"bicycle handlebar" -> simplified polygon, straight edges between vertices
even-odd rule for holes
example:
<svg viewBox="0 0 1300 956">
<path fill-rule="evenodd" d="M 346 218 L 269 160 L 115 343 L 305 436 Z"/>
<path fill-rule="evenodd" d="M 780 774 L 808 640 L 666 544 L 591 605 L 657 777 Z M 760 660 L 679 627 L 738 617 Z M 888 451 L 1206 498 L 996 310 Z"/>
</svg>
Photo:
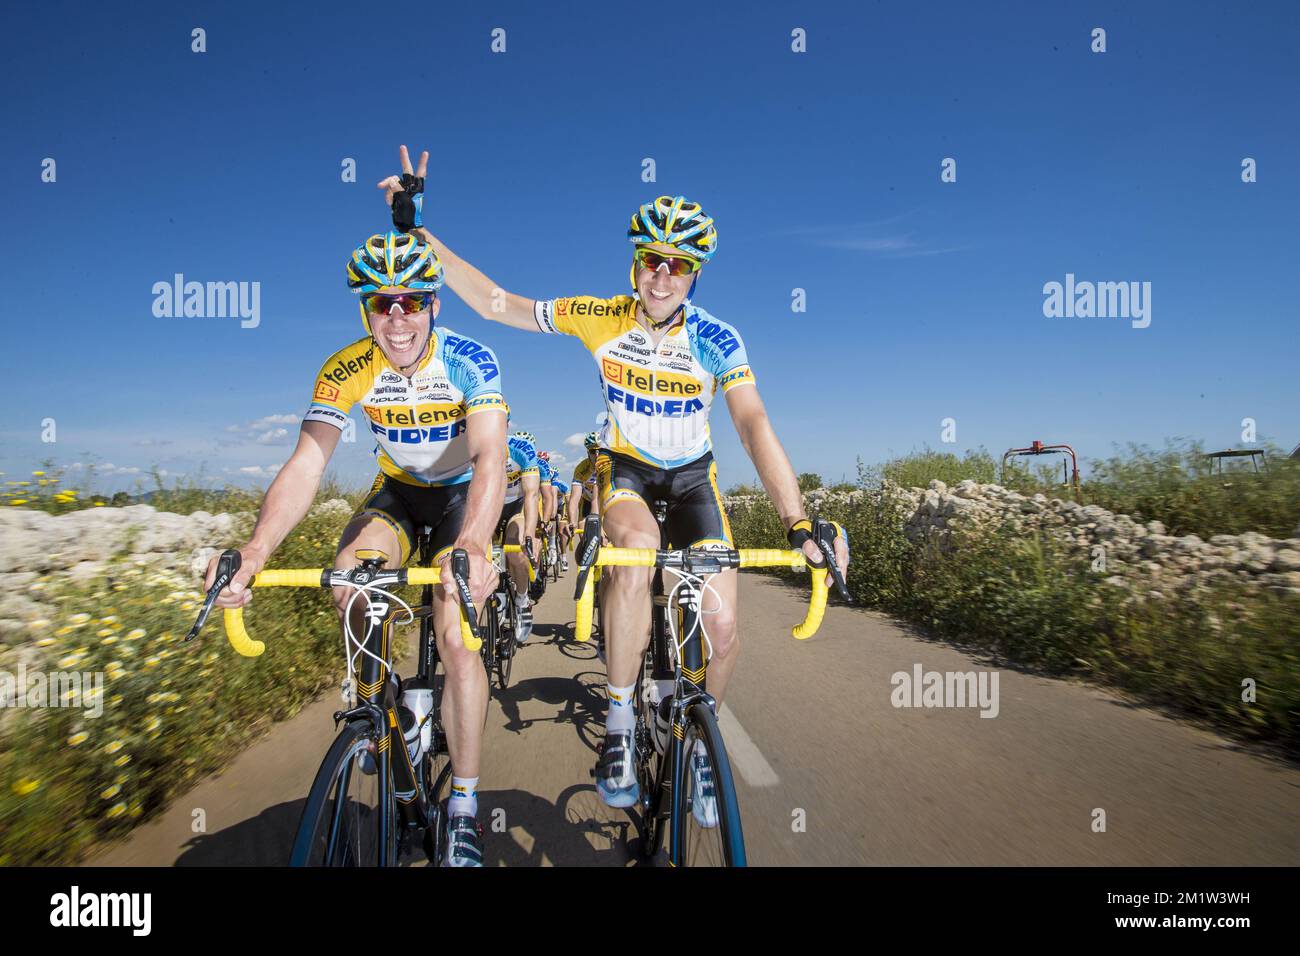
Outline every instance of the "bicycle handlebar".
<svg viewBox="0 0 1300 956">
<path fill-rule="evenodd" d="M 249 581 L 248 587 L 330 587 L 330 569 L 275 569 L 261 572 Z M 243 608 L 228 608 L 224 610 L 223 621 L 228 640 L 236 652 L 245 657 L 257 657 L 265 652 L 265 643 L 250 637 L 243 621 Z M 440 580 L 440 568 L 412 568 L 406 570 L 404 584 L 409 585 L 427 585 L 438 584 Z M 460 634 L 465 647 L 472 652 L 480 649 L 481 642 L 469 620 L 465 605 L 460 605 Z"/>
<path fill-rule="evenodd" d="M 536 579 L 536 569 L 529 555 L 521 545 L 511 545 L 507 544 L 502 546 L 502 554 L 519 553 L 523 553 L 527 560 L 529 584 L 533 583 Z"/>
<path fill-rule="evenodd" d="M 714 556 L 723 567 L 787 567 L 793 570 L 810 569 L 812 590 L 808 610 L 802 622 L 792 628 L 792 636 L 800 641 L 812 637 L 820 627 L 827 605 L 828 589 L 823 566 L 810 566 L 803 551 L 780 549 L 742 549 L 715 553 L 704 552 L 705 556 Z M 679 562 L 685 550 L 630 549 L 609 547 L 601 547 L 590 564 L 597 566 L 655 567 L 661 564 L 671 567 L 673 561 Z M 594 579 L 589 575 L 584 579 L 576 610 L 575 637 L 580 643 L 590 640 L 593 613 Z"/>
</svg>

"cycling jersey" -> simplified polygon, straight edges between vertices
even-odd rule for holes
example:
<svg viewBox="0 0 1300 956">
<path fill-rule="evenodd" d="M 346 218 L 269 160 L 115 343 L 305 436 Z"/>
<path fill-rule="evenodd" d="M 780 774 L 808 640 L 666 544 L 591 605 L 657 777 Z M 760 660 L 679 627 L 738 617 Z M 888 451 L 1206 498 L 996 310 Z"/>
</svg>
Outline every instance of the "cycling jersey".
<svg viewBox="0 0 1300 956">
<path fill-rule="evenodd" d="M 597 486 L 595 468 L 589 456 L 579 463 L 575 468 L 572 480 L 572 485 L 581 487 L 583 499 L 588 502 L 592 501 Z"/>
<path fill-rule="evenodd" d="M 493 351 L 470 338 L 441 327 L 433 327 L 427 352 L 409 378 L 395 370 L 371 337 L 361 339 L 333 354 L 321 368 L 304 421 L 321 421 L 344 430 L 352 405 L 360 403 L 376 445 L 374 451 L 383 474 L 416 486 L 439 486 L 468 482 L 472 469 L 465 423 L 469 415 L 484 411 L 508 411 L 501 392 L 499 367 Z"/>
<path fill-rule="evenodd" d="M 711 450 L 708 420 L 710 406 L 719 385 L 723 392 L 755 381 L 742 340 L 735 329 L 688 302 L 682 316 L 654 347 L 650 336 L 635 320 L 637 300 L 629 295 L 605 299 L 585 296 L 536 301 L 534 317 L 541 332 L 577 335 L 594 357 L 609 416 L 599 438 L 602 447 L 662 468 L 675 468 L 698 459 Z"/>
<path fill-rule="evenodd" d="M 522 498 L 524 494 L 522 480 L 527 475 L 539 475 L 539 459 L 537 458 L 535 446 L 523 438 L 512 436 L 507 441 L 506 478 L 507 484 L 504 501 L 508 504 Z"/>
</svg>

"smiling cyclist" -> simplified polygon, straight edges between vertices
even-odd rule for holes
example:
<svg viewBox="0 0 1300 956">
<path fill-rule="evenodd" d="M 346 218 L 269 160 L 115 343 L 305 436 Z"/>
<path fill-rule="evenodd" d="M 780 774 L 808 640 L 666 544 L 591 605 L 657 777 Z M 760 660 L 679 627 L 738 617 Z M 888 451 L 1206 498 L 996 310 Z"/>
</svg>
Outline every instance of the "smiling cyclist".
<svg viewBox="0 0 1300 956">
<path fill-rule="evenodd" d="M 401 567 L 410 556 L 420 527 L 432 527 L 434 562 L 449 583 L 452 549 L 465 549 L 469 554 L 471 595 L 477 606 L 489 597 L 498 577 L 486 553 L 501 505 L 504 483 L 502 455 L 507 413 L 495 353 L 473 339 L 435 325 L 444 270 L 434 250 L 407 234 L 374 235 L 353 253 L 347 265 L 347 287 L 359 295 L 366 336 L 333 354 L 320 369 L 294 452 L 268 488 L 250 541 L 241 548 L 241 568 L 216 601 L 220 607 L 245 607 L 253 598 L 248 580 L 265 567 L 270 556 L 307 513 L 354 405 L 359 405 L 375 444 L 380 471 L 367 497 L 342 532 L 333 567 L 354 568 L 359 550 L 374 549 L 389 555 L 385 568 Z M 454 587 L 437 586 L 433 595 L 437 650 L 447 672 L 441 711 L 449 742 L 453 775 L 447 818 L 447 866 L 482 866 L 481 829 L 476 822 L 480 752 L 488 699 L 487 678 L 478 654 L 465 649 L 459 631 L 459 604 Z M 351 602 L 353 634 L 365 633 L 366 601 L 349 588 L 334 588 L 333 600 L 341 622 Z M 207 570 L 206 587 L 213 582 L 219 557 L 214 557 Z"/>
<path fill-rule="evenodd" d="M 445 264 L 448 286 L 483 318 L 526 331 L 577 336 L 595 359 L 608 416 L 600 435 L 595 467 L 604 533 L 615 547 L 653 549 L 660 547 L 660 531 L 648 505 L 655 500 L 667 501 L 667 533 L 673 547 L 735 547 L 716 478 L 708 420 L 715 393 L 722 392 L 738 434 L 795 547 L 801 547 L 810 560 L 821 563 L 794 472 L 768 418 L 739 332 L 690 301 L 701 270 L 717 251 L 717 231 L 700 206 L 681 197 L 661 196 L 637 208 L 626 233 L 633 246 L 630 276 L 633 294 L 606 298 L 582 296 L 537 300 L 506 292 L 420 225 L 413 232 L 434 247 Z M 607 642 L 609 707 L 604 745 L 597 767 L 598 792 L 609 806 L 629 807 L 639 798 L 635 772 L 633 691 L 650 635 L 652 568 L 611 567 L 603 594 Z M 720 705 L 737 659 L 737 572 L 731 568 L 711 579 L 719 607 L 705 610 L 712 653 L 707 686 Z M 401 147 L 403 174 L 380 182 L 390 204 L 411 202 L 405 186 L 415 184 L 408 151 Z M 696 819 L 704 826 L 716 824 L 716 808 L 700 800 Z M 834 545 L 841 570 L 848 565 L 847 542 L 840 536 Z M 691 766 L 699 779 L 706 773 L 707 760 L 698 752 Z M 712 793 L 712 780 L 696 779 L 700 794 Z M 427 165 L 427 152 L 420 157 L 420 178 Z"/>
</svg>

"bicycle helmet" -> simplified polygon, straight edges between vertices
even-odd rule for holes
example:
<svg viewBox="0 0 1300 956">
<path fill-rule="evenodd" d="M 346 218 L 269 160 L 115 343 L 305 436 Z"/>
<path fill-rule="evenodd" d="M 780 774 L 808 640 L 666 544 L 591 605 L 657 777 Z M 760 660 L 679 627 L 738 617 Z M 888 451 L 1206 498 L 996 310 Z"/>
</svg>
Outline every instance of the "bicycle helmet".
<svg viewBox="0 0 1300 956">
<path fill-rule="evenodd" d="M 353 252 L 347 264 L 347 283 L 350 290 L 361 296 L 371 293 L 398 293 L 408 291 L 429 292 L 436 295 L 443 285 L 444 275 L 442 264 L 432 247 L 421 242 L 410 234 L 390 233 L 373 235 Z M 371 332 L 363 301 L 360 305 L 363 323 L 367 332 Z"/>
</svg>

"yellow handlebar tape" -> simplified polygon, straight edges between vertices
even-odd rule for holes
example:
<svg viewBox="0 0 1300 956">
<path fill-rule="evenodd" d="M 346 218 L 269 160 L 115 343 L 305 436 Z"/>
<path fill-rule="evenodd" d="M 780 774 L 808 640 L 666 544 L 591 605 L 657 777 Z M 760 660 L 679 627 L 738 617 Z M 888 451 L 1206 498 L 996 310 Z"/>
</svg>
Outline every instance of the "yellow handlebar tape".
<svg viewBox="0 0 1300 956">
<path fill-rule="evenodd" d="M 740 549 L 740 567 L 787 567 L 793 570 L 808 569 L 811 573 L 812 592 L 808 611 L 803 621 L 791 630 L 795 638 L 803 640 L 813 636 L 819 628 L 826 609 L 828 590 L 825 580 L 825 568 L 810 568 L 802 550 L 780 549 Z M 654 567 L 657 560 L 656 549 L 628 549 L 605 547 L 598 553 L 593 571 L 588 576 L 576 606 L 575 639 L 580 642 L 589 641 L 592 623 L 595 573 L 602 566 Z"/>
<path fill-rule="evenodd" d="M 260 572 L 249 582 L 252 587 L 319 587 L 323 569 L 278 569 Z M 246 657 L 260 657 L 265 651 L 265 644 L 249 636 L 243 621 L 243 608 L 228 608 L 224 610 L 223 621 L 228 640 L 237 653 Z M 440 568 L 410 568 L 407 573 L 407 585 L 439 584 Z M 469 651 L 478 651 L 482 641 L 475 638 L 468 622 L 465 610 L 462 605 L 460 617 L 460 631 L 463 644 Z"/>
<path fill-rule="evenodd" d="M 586 643 L 590 638 L 593 614 L 595 567 L 586 577 L 583 591 L 576 605 L 575 638 L 579 643 Z"/>
<path fill-rule="evenodd" d="M 502 549 L 504 553 L 524 553 L 526 558 L 528 556 L 521 545 L 504 545 Z M 529 582 L 532 583 L 536 580 L 536 569 L 531 560 L 527 561 Z"/>
<path fill-rule="evenodd" d="M 828 588 L 825 581 L 826 573 L 824 569 L 810 568 L 812 591 L 808 611 L 803 622 L 792 629 L 792 636 L 797 639 L 804 640 L 813 636 L 819 628 L 825 612 L 828 594 Z"/>
<path fill-rule="evenodd" d="M 228 640 L 237 653 L 246 657 L 256 657 L 262 655 L 265 650 L 264 642 L 252 640 L 249 636 L 243 624 L 243 608 L 227 608 L 224 612 L 224 626 Z"/>
</svg>

